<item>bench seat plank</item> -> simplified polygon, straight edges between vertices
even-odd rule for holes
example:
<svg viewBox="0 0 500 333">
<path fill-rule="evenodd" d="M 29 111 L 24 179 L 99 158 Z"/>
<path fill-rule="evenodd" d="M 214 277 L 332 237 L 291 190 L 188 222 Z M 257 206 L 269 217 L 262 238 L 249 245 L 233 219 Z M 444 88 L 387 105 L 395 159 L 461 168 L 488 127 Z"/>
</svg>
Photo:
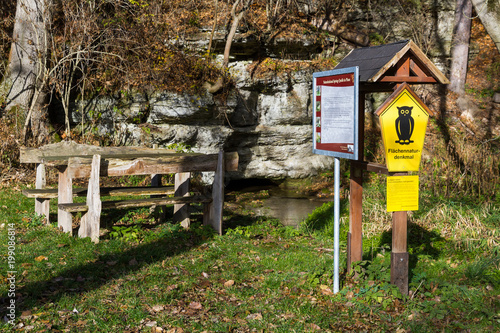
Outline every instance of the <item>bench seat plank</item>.
<svg viewBox="0 0 500 333">
<path fill-rule="evenodd" d="M 194 195 L 196 196 L 176 197 L 154 198 L 149 198 L 129 200 L 102 201 L 102 209 L 116 209 L 131 208 L 146 207 L 156 205 L 184 204 L 191 203 L 208 203 L 212 201 L 212 198 L 204 195 Z M 84 201 L 83 203 L 66 203 L 58 204 L 59 209 L 72 213 L 79 212 L 86 212 L 88 209 L 87 205 Z"/>
<path fill-rule="evenodd" d="M 106 187 L 100 188 L 101 196 L 116 196 L 139 195 L 170 195 L 174 194 L 174 186 L 162 187 L 150 187 L 146 186 L 144 187 Z M 52 189 L 48 188 L 46 189 L 23 189 L 21 193 L 29 198 L 39 198 L 50 199 L 58 197 L 58 189 Z M 73 188 L 73 196 L 80 197 L 87 197 L 87 188 Z"/>
<path fill-rule="evenodd" d="M 179 153 L 155 158 L 150 157 L 129 159 L 103 158 L 101 162 L 100 175 L 105 176 L 145 175 L 156 174 L 167 174 L 184 172 L 211 171 L 217 171 L 218 154 L 209 154 L 205 155 L 199 154 L 183 154 Z M 69 173 L 72 178 L 86 178 L 90 176 L 91 166 L 91 159 L 84 157 L 72 157 L 68 159 Z M 237 151 L 230 153 L 225 153 L 225 159 L 226 163 L 225 168 L 228 171 L 236 171 L 238 167 L 238 161 L 239 159 Z M 46 162 L 47 165 L 51 166 L 51 162 Z"/>
</svg>

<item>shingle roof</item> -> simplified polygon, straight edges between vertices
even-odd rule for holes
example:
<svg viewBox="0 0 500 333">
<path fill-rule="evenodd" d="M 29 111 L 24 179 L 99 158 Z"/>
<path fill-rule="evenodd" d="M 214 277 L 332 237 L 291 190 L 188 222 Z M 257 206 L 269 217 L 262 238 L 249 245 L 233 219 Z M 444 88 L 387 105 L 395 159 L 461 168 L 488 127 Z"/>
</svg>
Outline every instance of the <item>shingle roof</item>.
<svg viewBox="0 0 500 333">
<path fill-rule="evenodd" d="M 405 47 L 410 41 L 407 40 L 397 42 L 383 45 L 359 48 L 353 50 L 334 68 L 337 69 L 359 66 L 360 82 L 368 82 L 388 63 L 393 59 L 395 55 Z"/>
</svg>

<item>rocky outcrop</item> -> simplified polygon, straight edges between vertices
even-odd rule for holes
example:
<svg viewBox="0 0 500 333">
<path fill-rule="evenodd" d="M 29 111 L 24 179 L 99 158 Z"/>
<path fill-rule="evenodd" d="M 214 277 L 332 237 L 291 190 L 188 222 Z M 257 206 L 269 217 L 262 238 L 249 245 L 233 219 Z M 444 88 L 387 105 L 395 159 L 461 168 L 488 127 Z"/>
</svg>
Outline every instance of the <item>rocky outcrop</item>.
<svg viewBox="0 0 500 333">
<path fill-rule="evenodd" d="M 89 101 L 73 107 L 72 120 L 74 124 L 85 124 L 102 136 L 107 136 L 117 144 L 150 146 L 156 144 L 163 146 L 182 143 L 191 146 L 193 151 L 210 153 L 218 151 L 221 147 L 229 151 L 238 151 L 240 158 L 240 171 L 231 176 L 237 178 L 298 178 L 311 176 L 332 167 L 333 158 L 312 154 L 312 116 L 311 105 L 312 73 L 308 70 L 300 70 L 284 73 L 272 72 L 257 76 L 248 68 L 254 58 L 275 57 L 280 54 L 292 54 L 296 57 L 312 59 L 319 49 L 324 55 L 334 49 L 336 58 L 341 59 L 354 45 L 342 42 L 338 37 L 327 39 L 333 42 L 333 46 L 322 50 L 319 46 L 308 40 L 281 41 L 273 40 L 272 45 L 264 45 L 260 42 L 237 34 L 232 47 L 234 57 L 228 66 L 236 87 L 223 103 L 208 92 L 196 96 L 175 92 L 135 93 L 123 93 L 116 96 Z M 356 31 L 379 31 L 378 35 L 369 34 L 375 43 L 390 42 L 403 39 L 414 39 L 442 71 L 446 72 L 446 62 L 450 49 L 454 16 L 454 1 L 450 0 L 425 1 L 426 7 L 411 7 L 413 12 L 406 12 L 400 5 L 365 8 L 366 2 L 357 2 L 348 15 L 348 25 Z M 183 42 L 185 47 L 202 49 L 208 40 L 208 31 L 200 31 L 199 35 L 188 35 Z M 224 43 L 225 33 L 215 34 L 215 53 Z M 422 9 L 430 7 L 430 12 Z"/>
<path fill-rule="evenodd" d="M 299 71 L 286 75 L 271 73 L 253 79 L 247 69 L 250 61 L 231 63 L 230 70 L 236 85 L 224 104 L 220 103 L 209 93 L 196 96 L 169 92 L 155 93 L 149 96 L 145 94 L 127 94 L 88 101 L 85 105 L 80 105 L 72 114 L 73 123 L 80 123 L 83 115 L 86 124 L 94 124 L 94 130 L 121 145 L 148 145 L 157 144 L 161 147 L 177 143 L 191 146 L 193 151 L 209 153 L 218 151 L 221 147 L 228 151 L 238 151 L 240 156 L 240 171 L 231 176 L 235 178 L 303 178 L 318 174 L 320 171 L 332 167 L 332 158 L 312 154 L 311 93 L 312 72 Z"/>
</svg>

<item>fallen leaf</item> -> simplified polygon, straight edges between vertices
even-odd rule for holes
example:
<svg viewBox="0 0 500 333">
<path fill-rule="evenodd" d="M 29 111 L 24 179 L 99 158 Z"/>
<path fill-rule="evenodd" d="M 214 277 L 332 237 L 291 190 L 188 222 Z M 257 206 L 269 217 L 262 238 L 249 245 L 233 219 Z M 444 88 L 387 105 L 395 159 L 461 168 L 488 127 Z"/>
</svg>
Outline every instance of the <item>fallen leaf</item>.
<svg viewBox="0 0 500 333">
<path fill-rule="evenodd" d="M 163 311 L 165 307 L 162 305 L 154 305 L 152 308 L 152 309 L 154 312 L 158 312 Z"/>
<path fill-rule="evenodd" d="M 20 317 L 22 319 L 30 319 L 32 316 L 32 312 L 29 310 L 25 310 L 27 311 L 23 311 Z"/>
<path fill-rule="evenodd" d="M 118 261 L 109 261 L 105 263 L 107 264 L 105 265 L 112 266 L 116 265 Z"/>
<path fill-rule="evenodd" d="M 205 278 L 209 278 L 209 276 L 206 272 L 202 272 L 202 276 Z"/>
<path fill-rule="evenodd" d="M 138 265 L 138 261 L 134 258 L 129 261 L 129 266 L 134 266 Z"/>
<path fill-rule="evenodd" d="M 48 260 L 48 258 L 42 255 L 35 258 L 35 260 L 39 262 L 43 261 L 44 260 Z"/>
<path fill-rule="evenodd" d="M 354 293 L 352 291 L 348 291 L 346 294 L 346 298 L 348 299 L 352 299 L 354 297 Z"/>
<path fill-rule="evenodd" d="M 79 320 L 76 322 L 76 326 L 86 326 L 87 324 L 87 320 Z"/>
<path fill-rule="evenodd" d="M 174 290 L 178 288 L 178 285 L 176 284 L 171 285 L 167 286 L 166 290 L 169 291 L 170 291 Z"/>
<path fill-rule="evenodd" d="M 262 320 L 263 318 L 261 313 L 253 313 L 255 314 L 251 314 L 246 317 L 247 320 Z"/>
<path fill-rule="evenodd" d="M 201 303 L 197 302 L 192 302 L 189 304 L 189 308 L 196 310 L 199 310 L 203 308 L 201 307 L 203 307 Z"/>
<path fill-rule="evenodd" d="M 313 330 L 321 330 L 321 328 L 317 325 L 313 323 L 309 324 L 309 327 Z"/>
<path fill-rule="evenodd" d="M 234 285 L 235 281 L 233 280 L 229 280 L 225 282 L 224 285 L 226 287 L 230 287 Z"/>
<path fill-rule="evenodd" d="M 168 329 L 167 333 L 182 333 L 184 332 L 182 328 L 173 328 L 169 330 Z"/>
<path fill-rule="evenodd" d="M 202 280 L 199 285 L 202 288 L 207 288 L 211 286 L 211 285 L 210 281 L 206 280 Z"/>
<path fill-rule="evenodd" d="M 333 295 L 333 293 L 329 286 L 324 285 L 320 285 L 320 289 L 322 294 L 327 295 Z"/>
</svg>

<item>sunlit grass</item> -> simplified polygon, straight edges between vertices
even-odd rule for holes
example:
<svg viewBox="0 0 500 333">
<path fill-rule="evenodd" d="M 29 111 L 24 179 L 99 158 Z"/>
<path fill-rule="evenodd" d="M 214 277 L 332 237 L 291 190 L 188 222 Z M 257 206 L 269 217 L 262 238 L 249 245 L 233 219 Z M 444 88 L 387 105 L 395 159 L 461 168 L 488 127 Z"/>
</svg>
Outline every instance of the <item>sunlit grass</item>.
<svg viewBox="0 0 500 333">
<path fill-rule="evenodd" d="M 4 190 L 1 201 L 10 203 L 2 213 L 16 225 L 17 309 L 16 324 L 34 331 L 49 330 L 90 331 L 151 331 L 154 326 L 165 330 L 182 329 L 186 332 L 218 331 L 323 332 L 354 331 L 394 331 L 401 329 L 416 331 L 449 330 L 493 331 L 499 327 L 498 274 L 499 262 L 495 220 L 490 220 L 498 214 L 496 206 L 466 206 L 452 203 L 424 204 L 421 210 L 410 215 L 408 249 L 410 253 L 410 295 L 404 296 L 389 283 L 390 263 L 390 231 L 382 199 L 375 189 L 366 191 L 368 212 L 372 215 L 364 240 L 364 261 L 355 266 L 358 278 L 346 274 L 346 237 L 348 230 L 348 207 L 343 200 L 341 226 L 341 290 L 337 295 L 332 294 L 333 256 L 333 208 L 331 202 L 317 209 L 299 230 L 282 226 L 277 220 L 244 216 L 227 210 L 224 217 L 233 225 L 220 237 L 196 221 L 189 231 L 170 223 L 151 224 L 141 210 L 136 221 L 132 210 L 123 215 L 125 225 L 140 225 L 138 239 L 104 236 L 99 244 L 72 237 L 59 231 L 53 226 L 44 226 L 33 222 L 33 203 L 15 191 Z M 0 291 L 3 299 L 7 299 L 6 284 L 1 284 Z M 6 232 L 2 229 L 0 242 L 6 245 Z M 7 267 L 1 266 L 1 278 L 6 279 Z M 2 323 L 0 330 L 9 332 L 12 327 Z M 482 241 L 471 241 L 481 236 Z"/>
</svg>

